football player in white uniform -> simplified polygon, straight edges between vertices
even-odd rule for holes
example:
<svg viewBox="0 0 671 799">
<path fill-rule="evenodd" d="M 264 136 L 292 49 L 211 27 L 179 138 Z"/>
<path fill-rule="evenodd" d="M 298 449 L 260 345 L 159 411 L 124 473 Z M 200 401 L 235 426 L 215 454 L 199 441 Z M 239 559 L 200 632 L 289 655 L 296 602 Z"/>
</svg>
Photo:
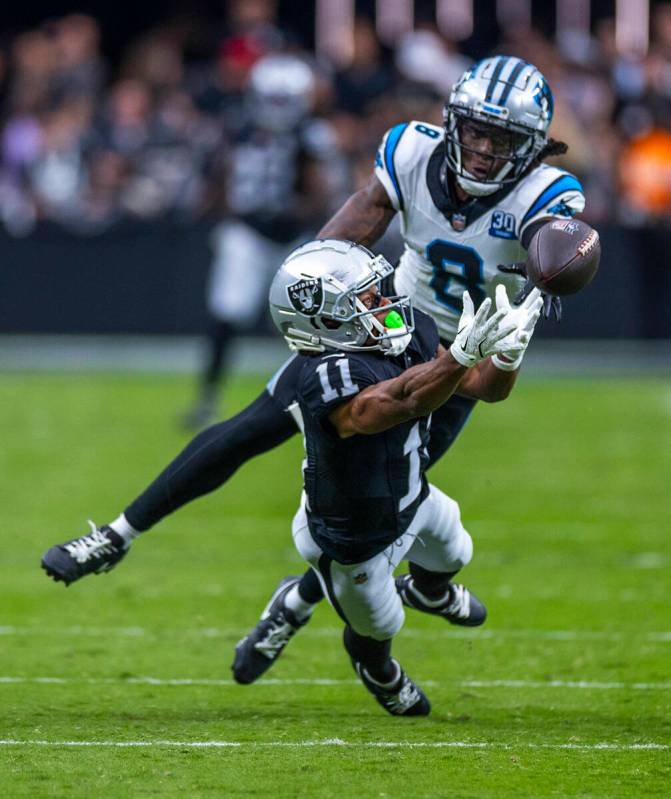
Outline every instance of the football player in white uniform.
<svg viewBox="0 0 671 799">
<path fill-rule="evenodd" d="M 546 136 L 554 110 L 551 91 L 542 74 L 532 65 L 516 57 L 498 56 L 484 60 L 463 73 L 444 108 L 445 130 L 420 122 L 401 123 L 387 132 L 377 156 L 374 174 L 364 188 L 354 194 L 318 234 L 322 238 L 346 239 L 371 247 L 399 212 L 406 246 L 395 276 L 395 291 L 410 294 L 415 306 L 435 318 L 443 345 L 454 341 L 463 305 L 462 294 L 466 289 L 477 306 L 503 282 L 510 291 L 523 285 L 518 262 L 523 261 L 533 233 L 554 218 L 571 216 L 583 210 L 584 198 L 579 181 L 567 172 L 542 163 L 546 157 L 564 152 L 567 146 Z M 304 355 L 295 355 L 278 371 L 261 395 L 237 416 L 202 431 L 116 520 L 77 538 L 49 548 L 41 562 L 48 575 L 69 585 L 87 574 L 109 571 L 124 557 L 134 537 L 190 501 L 221 486 L 247 460 L 278 445 L 297 432 L 295 388 Z M 257 649 L 265 654 L 264 668 L 255 670 L 254 679 L 273 663 L 294 631 L 309 618 L 315 603 L 324 596 L 317 577 L 311 571 L 284 584 L 257 627 Z M 496 401 L 506 399 L 515 381 L 522 357 L 494 356 L 492 365 L 508 379 L 457 392 L 433 414 L 429 447 L 429 466 L 445 453 L 463 427 L 477 399 Z M 437 608 L 450 622 L 468 625 L 484 622 L 484 615 L 474 618 L 469 592 L 449 588 L 446 597 L 421 597 L 413 588 L 412 574 L 398 589 L 406 606 Z"/>
</svg>

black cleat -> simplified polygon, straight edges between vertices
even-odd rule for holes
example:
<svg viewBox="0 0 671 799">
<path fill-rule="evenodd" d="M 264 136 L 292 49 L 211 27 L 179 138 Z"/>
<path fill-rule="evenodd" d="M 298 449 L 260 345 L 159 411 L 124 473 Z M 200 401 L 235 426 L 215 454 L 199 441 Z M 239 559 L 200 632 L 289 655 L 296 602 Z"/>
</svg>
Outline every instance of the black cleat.
<svg viewBox="0 0 671 799">
<path fill-rule="evenodd" d="M 237 644 L 232 669 L 234 678 L 238 683 L 245 684 L 253 683 L 273 665 L 291 638 L 309 619 L 299 622 L 292 611 L 285 607 L 284 599 L 289 590 L 301 580 L 299 576 L 290 576 L 282 579 L 262 613 L 259 621 L 252 631 Z"/>
<path fill-rule="evenodd" d="M 66 586 L 91 573 L 99 574 L 111 570 L 126 554 L 130 546 L 122 537 L 106 524 L 99 529 L 90 520 L 91 533 L 52 547 L 46 551 L 41 561 L 41 566 L 56 582 L 63 581 Z"/>
<path fill-rule="evenodd" d="M 352 665 L 366 688 L 386 711 L 395 716 L 425 716 L 429 715 L 431 708 L 430 702 L 420 687 L 413 682 L 406 674 L 396 660 L 391 658 L 398 667 L 400 673 L 398 679 L 392 687 L 383 687 L 371 679 L 362 664 L 358 661 L 352 660 Z"/>
<path fill-rule="evenodd" d="M 487 611 L 484 605 L 475 595 L 462 585 L 450 583 L 449 588 L 449 595 L 444 604 L 434 607 L 425 604 L 422 599 L 415 591 L 413 577 L 409 574 L 404 574 L 395 578 L 396 589 L 403 603 L 407 607 L 416 609 L 423 612 L 439 616 L 456 625 L 473 627 L 482 625 L 485 621 L 487 616 Z"/>
</svg>

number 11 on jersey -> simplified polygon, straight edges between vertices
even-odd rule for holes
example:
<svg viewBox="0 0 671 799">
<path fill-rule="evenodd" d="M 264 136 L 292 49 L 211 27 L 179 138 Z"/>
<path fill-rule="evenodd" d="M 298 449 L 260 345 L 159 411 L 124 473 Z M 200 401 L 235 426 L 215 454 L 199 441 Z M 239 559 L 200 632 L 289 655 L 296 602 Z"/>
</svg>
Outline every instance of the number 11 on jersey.
<svg viewBox="0 0 671 799">
<path fill-rule="evenodd" d="M 341 358 L 335 361 L 335 365 L 338 369 L 341 384 L 340 388 L 332 386 L 329 376 L 329 365 L 334 362 L 325 362 L 319 365 L 316 370 L 319 377 L 323 392 L 321 396 L 322 402 L 329 403 L 338 398 L 342 398 L 355 395 L 359 391 L 359 387 L 352 381 L 350 372 L 349 361 L 345 358 Z"/>
</svg>

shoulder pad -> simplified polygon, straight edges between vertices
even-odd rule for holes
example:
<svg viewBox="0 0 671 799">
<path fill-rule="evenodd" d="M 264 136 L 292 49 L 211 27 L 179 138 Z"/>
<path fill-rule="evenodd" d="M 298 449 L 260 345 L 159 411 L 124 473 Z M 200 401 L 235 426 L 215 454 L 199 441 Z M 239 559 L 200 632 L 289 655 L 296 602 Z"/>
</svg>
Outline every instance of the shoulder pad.
<svg viewBox="0 0 671 799">
<path fill-rule="evenodd" d="M 266 389 L 269 395 L 285 410 L 296 400 L 296 387 L 302 370 L 305 363 L 309 362 L 309 357 L 299 353 L 295 353 L 285 361 L 275 373 L 267 384 Z"/>
<path fill-rule="evenodd" d="M 518 236 L 521 240 L 524 231 L 528 225 L 542 218 L 551 217 L 562 218 L 571 217 L 584 210 L 585 202 L 583 187 L 575 176 L 558 167 L 542 164 L 521 181 L 517 191 L 517 201 L 521 209 Z"/>
<path fill-rule="evenodd" d="M 423 174 L 417 167 L 426 162 L 439 142 L 443 134 L 442 128 L 426 123 L 414 121 L 397 124 L 384 135 L 376 156 L 375 173 L 385 188 L 395 209 L 401 212 L 409 206 L 418 174 Z"/>
</svg>

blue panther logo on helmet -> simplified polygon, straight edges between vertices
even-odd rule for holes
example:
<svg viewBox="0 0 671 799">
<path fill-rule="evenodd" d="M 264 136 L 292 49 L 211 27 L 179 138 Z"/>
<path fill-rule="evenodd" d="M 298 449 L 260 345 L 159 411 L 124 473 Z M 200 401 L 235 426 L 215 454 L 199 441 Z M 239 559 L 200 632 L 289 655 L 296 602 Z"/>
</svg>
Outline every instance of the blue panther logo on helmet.
<svg viewBox="0 0 671 799">
<path fill-rule="evenodd" d="M 551 121 L 554 113 L 554 101 L 551 89 L 546 81 L 542 78 L 538 80 L 533 93 L 533 99 L 539 107 L 547 116 L 549 121 Z"/>
</svg>

